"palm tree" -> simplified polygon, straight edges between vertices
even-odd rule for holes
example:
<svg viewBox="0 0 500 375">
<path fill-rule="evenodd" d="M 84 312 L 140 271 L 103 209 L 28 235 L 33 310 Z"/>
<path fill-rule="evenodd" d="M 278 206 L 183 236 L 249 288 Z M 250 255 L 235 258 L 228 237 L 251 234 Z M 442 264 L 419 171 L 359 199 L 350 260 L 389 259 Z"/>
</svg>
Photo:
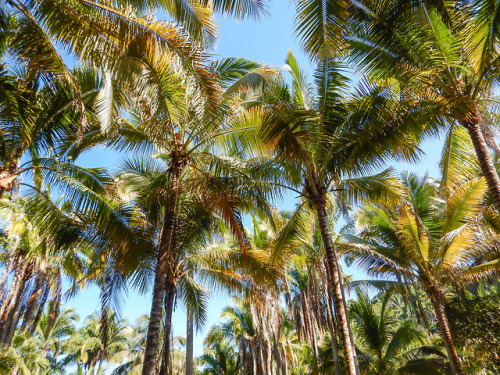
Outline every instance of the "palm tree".
<svg viewBox="0 0 500 375">
<path fill-rule="evenodd" d="M 498 58 L 498 46 L 500 35 L 497 28 L 498 19 L 494 10 L 495 3 L 489 0 L 480 0 L 465 3 L 425 2 L 402 2 L 396 1 L 353 3 L 351 33 L 346 37 L 352 49 L 351 58 L 364 72 L 381 79 L 396 79 L 394 87 L 404 98 L 414 97 L 414 105 L 408 107 L 408 111 L 415 113 L 423 110 L 436 118 L 429 131 L 433 131 L 442 126 L 461 126 L 468 132 L 496 209 L 500 211 L 500 179 L 490 154 L 488 145 L 498 150 L 498 146 L 488 130 L 488 126 L 497 122 L 496 103 L 494 88 L 498 81 L 498 70 L 494 63 Z"/>
<path fill-rule="evenodd" d="M 304 210 L 310 207 L 316 215 L 326 255 L 331 285 L 330 292 L 335 303 L 335 311 L 339 318 L 339 334 L 350 374 L 356 374 L 356 362 L 344 300 L 338 262 L 329 228 L 328 211 L 330 197 L 335 198 L 340 207 L 346 207 L 349 201 L 387 193 L 390 172 L 386 171 L 372 177 L 360 177 L 382 164 L 385 159 L 399 153 L 408 158 L 415 156 L 407 149 L 414 144 L 414 140 L 403 133 L 402 128 L 383 113 L 398 113 L 406 117 L 400 108 L 396 108 L 392 99 L 381 96 L 382 88 L 368 85 L 361 86 L 350 102 L 342 98 L 348 81 L 342 74 L 342 66 L 334 60 L 320 60 L 315 77 L 317 96 L 311 97 L 312 91 L 293 54 L 289 53 L 285 69 L 291 72 L 293 83 L 292 94 L 278 79 L 262 100 L 266 103 L 256 111 L 262 115 L 261 135 L 264 141 L 271 146 L 288 179 L 288 185 L 303 199 L 289 223 L 290 228 L 300 228 L 299 222 L 304 221 Z M 391 127 L 391 132 L 374 129 L 381 124 Z M 278 258 L 281 250 L 279 245 L 274 256 Z M 283 232 L 290 234 L 293 230 Z"/>
<path fill-rule="evenodd" d="M 418 365 L 422 366 L 427 359 L 421 355 L 427 352 L 438 354 L 437 358 L 432 357 L 428 358 L 429 368 L 439 365 L 438 359 L 441 354 L 440 351 L 430 346 L 423 346 L 427 343 L 423 333 L 412 320 L 405 320 L 399 321 L 390 313 L 393 308 L 389 292 L 381 297 L 381 302 L 376 305 L 365 294 L 358 290 L 357 299 L 350 304 L 349 311 L 353 319 L 360 365 L 367 374 L 395 374 L 403 372 L 411 372 L 412 366 Z"/>
<path fill-rule="evenodd" d="M 198 362 L 202 367 L 201 374 L 208 375 L 235 375 L 240 373 L 241 358 L 230 341 L 225 336 L 223 331 L 221 331 L 220 327 L 215 326 L 210 330 L 204 343 L 206 347 L 203 354 L 198 358 Z"/>
<path fill-rule="evenodd" d="M 32 334 L 21 330 L 17 330 L 13 340 L 13 344 L 8 350 L 3 352 L 3 354 L 11 355 L 15 361 L 11 362 L 13 366 L 11 367 L 12 373 L 16 373 L 53 374 L 58 373 L 63 374 L 65 365 L 60 356 L 65 354 L 66 345 L 74 333 L 75 329 L 74 324 L 78 318 L 71 308 L 63 310 L 58 316 L 54 323 L 52 323 L 48 313 L 43 313 L 36 328 L 36 331 Z"/>
<path fill-rule="evenodd" d="M 43 314 L 37 327 L 35 333 L 35 337 L 40 341 L 40 345 L 45 355 L 49 360 L 52 373 L 53 372 L 63 370 L 60 361 L 59 356 L 64 354 L 69 340 L 75 333 L 75 323 L 78 319 L 72 308 L 65 308 L 57 317 L 57 318 L 52 324 L 51 319 L 48 313 Z"/>
<path fill-rule="evenodd" d="M 87 257 L 81 233 L 82 227 L 75 217 L 71 217 L 53 202 L 47 200 L 40 196 L 17 199 L 13 201 L 2 201 L 0 211 L 3 218 L 8 224 L 5 228 L 7 242 L 3 253 L 4 275 L 14 274 L 0 309 L 0 334 L 2 343 L 9 345 L 20 320 L 22 320 L 22 331 L 35 332 L 50 295 L 48 331 L 57 319 L 62 292 L 62 277 L 67 276 L 76 280 L 82 277 Z M 57 225 L 57 230 L 48 230 L 42 227 L 42 221 L 46 226 Z"/>
<path fill-rule="evenodd" d="M 257 374 L 262 372 L 261 368 L 264 364 L 259 362 L 261 356 L 259 353 L 260 344 L 257 335 L 256 322 L 247 302 L 243 299 L 233 297 L 234 305 L 226 307 L 220 315 L 228 321 L 218 326 L 214 326 L 210 331 L 205 342 L 207 346 L 219 340 L 219 339 L 234 344 L 238 349 L 238 363 L 244 373 L 253 374 Z"/>
<path fill-rule="evenodd" d="M 143 373 L 148 374 L 154 370 L 159 326 L 161 319 L 164 295 L 168 298 L 165 305 L 166 314 L 171 314 L 179 270 L 177 267 L 185 251 L 188 237 L 187 229 L 190 224 L 203 231 L 211 223 L 200 220 L 214 214 L 223 220 L 242 241 L 239 211 L 251 208 L 268 210 L 262 191 L 263 186 L 252 182 L 239 159 L 233 157 L 221 157 L 217 153 L 225 149 L 221 139 L 232 137 L 231 144 L 237 144 L 232 134 L 241 134 L 244 129 L 234 128 L 230 116 L 233 109 L 239 107 L 237 93 L 249 84 L 258 83 L 270 70 L 262 69 L 246 74 L 257 66 L 245 60 L 229 59 L 213 65 L 211 77 L 227 87 L 226 94 L 220 86 L 213 95 L 206 100 L 199 92 L 192 92 L 175 72 L 175 66 L 153 55 L 143 54 L 132 49 L 117 69 L 135 84 L 125 87 L 132 100 L 132 120 L 137 120 L 135 124 L 122 120 L 120 128 L 105 133 L 91 128 L 72 152 L 76 155 L 84 149 L 100 143 L 122 150 L 142 150 L 156 153 L 156 157 L 132 158 L 125 162 L 119 175 L 123 191 L 142 209 L 148 220 L 152 240 L 158 234 L 156 257 L 156 273 L 153 292 L 153 300 Z M 168 366 L 168 348 L 164 352 L 164 366 Z M 220 100 L 217 110 L 207 104 Z M 109 105 L 107 111 L 115 112 Z M 165 345 L 169 345 L 170 340 L 164 340 Z M 167 325 L 165 335 L 170 332 Z"/>
<path fill-rule="evenodd" d="M 67 363 L 74 362 L 83 364 L 89 375 L 93 375 L 95 371 L 99 374 L 102 366 L 105 362 L 110 363 L 121 363 L 126 347 L 126 338 L 125 334 L 128 324 L 125 320 L 120 320 L 114 312 L 108 310 L 103 314 L 94 314 L 87 318 L 83 325 L 67 345 L 68 358 L 64 360 Z"/>
<path fill-rule="evenodd" d="M 446 285 L 455 285 L 468 282 L 475 273 L 469 267 L 480 253 L 487 253 L 489 249 L 485 228 L 478 220 L 478 216 L 482 209 L 482 204 L 487 187 L 484 179 L 477 177 L 458 184 L 446 200 L 440 199 L 437 190 L 437 183 L 429 178 L 420 178 L 412 174 L 404 174 L 400 179 L 405 192 L 399 200 L 393 203 L 367 205 L 358 212 L 356 219 L 361 231 L 360 236 L 351 239 L 358 244 L 347 251 L 356 256 L 355 262 L 366 267 L 371 275 L 383 275 L 394 280 L 402 280 L 408 283 L 418 283 L 430 298 L 447 351 L 453 374 L 463 374 L 461 362 L 454 344 L 447 316 L 444 307 L 446 296 Z M 483 241 L 485 246 L 479 246 Z"/>
</svg>

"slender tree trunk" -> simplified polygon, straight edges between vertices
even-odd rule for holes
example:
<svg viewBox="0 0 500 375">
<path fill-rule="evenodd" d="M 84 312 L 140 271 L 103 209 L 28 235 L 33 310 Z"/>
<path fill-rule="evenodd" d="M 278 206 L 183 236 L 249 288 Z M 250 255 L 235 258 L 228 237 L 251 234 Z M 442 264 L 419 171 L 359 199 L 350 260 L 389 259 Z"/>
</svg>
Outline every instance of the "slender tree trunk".
<svg viewBox="0 0 500 375">
<path fill-rule="evenodd" d="M 173 312 L 176 289 L 174 282 L 171 281 L 169 275 L 167 275 L 167 281 L 165 301 L 165 318 L 163 346 L 162 356 L 162 364 L 160 374 L 163 375 L 168 375 L 170 371 L 170 349 L 172 337 L 172 316 Z"/>
<path fill-rule="evenodd" d="M 266 356 L 266 360 L 267 374 L 275 375 L 275 372 L 273 364 L 273 360 L 272 349 L 269 337 L 267 337 L 266 340 L 265 348 Z"/>
<path fill-rule="evenodd" d="M 346 316 L 348 316 L 347 303 L 344 301 L 348 301 L 347 300 L 345 296 L 345 288 L 343 284 L 343 279 L 341 276 L 339 280 L 342 293 L 344 303 L 344 307 Z M 354 340 L 354 335 L 351 327 L 349 323 L 348 327 L 350 336 L 351 346 L 354 353 L 356 353 L 356 350 Z M 361 375 L 358 359 L 356 354 L 354 358 L 357 375 Z M 342 273 L 339 265 L 337 260 L 337 266 L 339 274 L 340 275 L 342 275 Z"/>
<path fill-rule="evenodd" d="M 283 366 L 279 344 L 278 340 L 275 336 L 274 343 L 274 352 L 277 368 L 277 375 L 284 375 L 283 372 Z"/>
<path fill-rule="evenodd" d="M 326 281 L 322 277 L 322 281 L 325 286 L 324 290 L 325 296 L 327 303 L 327 318 L 330 331 L 332 348 L 332 353 L 334 364 L 335 375 L 340 375 L 340 366 L 338 349 L 337 332 L 335 321 L 335 317 L 333 309 L 332 300 L 330 294 L 328 290 L 328 285 L 330 285 L 330 279 L 331 279 L 328 266 L 325 258 Z M 320 275 L 322 274 L 320 271 Z"/>
<path fill-rule="evenodd" d="M 89 365 L 88 375 L 93 375 L 94 373 L 95 362 L 94 359 L 92 359 Z"/>
<path fill-rule="evenodd" d="M 257 375 L 258 373 L 258 365 L 256 338 L 254 337 L 250 343 L 250 348 L 252 360 L 252 375 Z"/>
<path fill-rule="evenodd" d="M 187 319 L 187 326 L 186 349 L 186 375 L 193 375 L 194 366 L 193 368 L 194 360 L 194 346 L 193 348 L 194 340 L 194 336 L 193 313 L 188 308 Z"/>
<path fill-rule="evenodd" d="M 99 350 L 98 359 L 99 363 L 98 372 L 101 365 L 104 360 L 105 360 L 109 342 L 109 316 L 108 311 L 104 305 L 101 306 L 101 317 L 99 325 L 99 333 L 101 340 L 102 346 Z"/>
<path fill-rule="evenodd" d="M 286 352 L 283 353 L 283 358 L 282 362 L 283 366 L 283 375 L 289 375 L 290 373 L 288 366 L 288 357 Z"/>
<path fill-rule="evenodd" d="M 485 139 L 480 126 L 480 122 L 479 118 L 474 118 L 463 124 L 467 130 L 471 138 L 481 169 L 483 175 L 486 181 L 496 209 L 500 212 L 500 180 Z"/>
<path fill-rule="evenodd" d="M 43 268 L 39 268 L 35 283 L 35 287 L 33 292 L 29 298 L 26 304 L 26 311 L 24 314 L 22 325 L 23 330 L 27 330 L 33 321 L 36 315 L 38 309 L 39 303 L 42 298 L 46 285 L 46 270 Z"/>
<path fill-rule="evenodd" d="M 289 286 L 288 278 L 286 273 L 285 272 L 282 276 L 283 284 L 283 289 L 288 310 L 290 320 L 291 319 L 293 319 L 293 308 L 292 303 L 291 294 Z"/>
<path fill-rule="evenodd" d="M 339 331 L 345 355 L 347 373 L 350 375 L 357 375 L 356 362 L 356 355 L 353 349 L 348 318 L 346 313 L 345 302 L 343 296 L 337 259 L 333 248 L 333 244 L 329 228 L 324 199 L 321 199 L 321 202 L 316 202 L 316 208 L 320 230 L 326 254 L 332 282 L 332 296 L 334 301 L 335 309 L 339 317 Z"/>
<path fill-rule="evenodd" d="M 313 320 L 314 312 L 311 310 L 309 301 L 308 296 L 309 293 L 303 292 L 304 314 L 304 318 L 306 322 L 307 326 L 308 334 L 308 340 L 312 347 L 314 356 L 317 363 L 319 363 L 319 357 L 317 340 L 316 336 L 317 334 Z"/>
<path fill-rule="evenodd" d="M 245 358 L 245 345 L 243 341 L 240 341 L 239 346 L 239 363 L 240 373 L 245 373 L 245 368 L 247 365 Z"/>
<path fill-rule="evenodd" d="M 258 370 L 258 374 L 261 375 L 267 374 L 266 367 L 266 362 L 264 356 L 264 349 L 263 340 L 259 337 L 258 341 L 260 344 L 258 350 L 257 348 L 258 356 L 258 361 L 257 361 L 259 366 Z"/>
<path fill-rule="evenodd" d="M 162 227 L 158 249 L 157 261 L 155 279 L 153 291 L 151 310 L 146 342 L 143 366 L 142 375 L 155 375 L 157 364 L 157 355 L 159 336 L 159 332 L 162 316 L 162 312 L 165 296 L 165 288 L 168 270 L 172 247 L 174 231 L 177 202 L 179 196 L 180 184 L 180 176 L 183 168 L 177 163 L 174 163 L 172 169 L 172 185 L 169 203 L 165 210 L 163 227 Z"/>
<path fill-rule="evenodd" d="M 7 290 L 7 287 L 8 277 L 11 271 L 11 263 L 12 263 L 8 258 L 5 262 L 4 271 L 3 269 L 2 274 L 0 277 L 0 304 L 3 300 L 3 298 Z"/>
<path fill-rule="evenodd" d="M 464 373 L 462 366 L 461 361 L 456 350 L 451 333 L 449 322 L 446 313 L 444 309 L 444 298 L 439 292 L 435 292 L 430 294 L 430 298 L 435 310 L 436 316 L 443 338 L 447 352 L 450 364 L 451 370 L 453 375 L 463 375 Z"/>
<path fill-rule="evenodd" d="M 62 282 L 60 272 L 56 277 L 54 289 L 52 292 L 52 299 L 49 303 L 48 311 L 48 315 L 47 332 L 51 331 L 59 315 L 60 311 L 60 307 L 62 295 Z"/>
<path fill-rule="evenodd" d="M 143 362 L 143 366 L 142 375 L 155 375 L 157 364 L 157 355 L 159 336 L 161 324 L 164 298 L 165 292 L 164 288 L 166 276 L 166 270 L 163 270 L 161 265 L 160 252 L 158 255 L 155 279 L 154 284 L 152 302 L 145 349 L 145 356 Z"/>
<path fill-rule="evenodd" d="M 50 292 L 50 288 L 47 284 L 44 289 L 44 291 L 39 304 L 36 316 L 34 318 L 30 328 L 28 330 L 29 334 L 33 334 L 43 314 L 45 305 L 47 301 Z"/>
<path fill-rule="evenodd" d="M 30 276 L 31 272 L 26 272 L 25 277 L 22 282 L 22 285 L 20 289 L 20 295 L 16 299 L 14 304 L 7 317 L 5 329 L 0 339 L 0 343 L 3 343 L 9 346 L 11 343 L 20 319 L 22 306 L 23 297 L 25 294 L 25 286 Z"/>
<path fill-rule="evenodd" d="M 17 263 L 15 267 L 17 268 L 12 280 L 6 296 L 3 301 L 0 307 L 0 332 L 4 324 L 4 320 L 5 320 L 8 307 L 14 297 L 18 292 L 18 288 L 19 288 L 27 266 L 27 262 L 24 261 L 24 257 L 20 256 L 16 262 Z"/>
<path fill-rule="evenodd" d="M 11 334 L 17 325 L 18 310 L 20 309 L 21 302 L 21 298 L 23 294 L 25 284 L 31 273 L 28 267 L 28 262 L 23 261 L 15 275 L 11 284 L 9 292 L 2 306 L 1 311 L 2 315 L 0 315 L 0 344 L 10 345 L 10 340 Z"/>
</svg>

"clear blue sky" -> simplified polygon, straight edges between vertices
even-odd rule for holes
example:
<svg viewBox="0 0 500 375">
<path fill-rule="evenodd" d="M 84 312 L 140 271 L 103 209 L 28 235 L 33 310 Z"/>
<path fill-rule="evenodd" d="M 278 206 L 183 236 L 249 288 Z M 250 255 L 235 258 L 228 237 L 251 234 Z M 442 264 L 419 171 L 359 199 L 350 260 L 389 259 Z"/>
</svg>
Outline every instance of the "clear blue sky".
<svg viewBox="0 0 500 375">
<path fill-rule="evenodd" d="M 275 1 L 270 10 L 270 16 L 257 22 L 248 20 L 239 22 L 225 18 L 219 19 L 220 31 L 220 39 L 217 46 L 216 53 L 222 57 L 234 56 L 247 58 L 277 67 L 283 64 L 288 50 L 292 49 L 299 58 L 303 68 L 308 71 L 311 78 L 313 68 L 301 52 L 300 46 L 293 33 L 294 27 L 294 7 L 287 1 L 281 0 Z M 442 147 L 442 141 L 434 140 L 425 143 L 423 147 L 427 154 L 416 167 L 401 163 L 392 163 L 396 169 L 410 169 L 422 174 L 428 173 L 433 176 L 439 176 L 438 163 Z M 80 293 L 76 298 L 67 302 L 68 305 L 74 306 L 82 320 L 99 308 L 99 292 L 94 286 Z M 140 296 L 131 291 L 122 306 L 122 316 L 132 322 L 140 315 L 149 313 L 150 307 L 150 295 Z M 195 337 L 195 355 L 202 354 L 202 342 L 207 329 L 219 320 L 220 311 L 229 303 L 228 297 L 215 295 L 211 299 L 209 306 L 208 322 L 205 330 Z M 86 166 L 93 167 L 105 166 L 113 170 L 118 160 L 118 156 L 114 153 L 104 149 L 97 149 L 83 156 L 80 163 Z M 179 307 L 174 314 L 173 321 L 174 335 L 184 334 L 186 325 L 185 312 Z M 294 206 L 293 195 L 287 201 L 279 203 L 279 208 L 290 209 Z M 352 273 L 357 278 L 363 278 L 363 273 L 350 268 L 347 273 Z"/>
</svg>

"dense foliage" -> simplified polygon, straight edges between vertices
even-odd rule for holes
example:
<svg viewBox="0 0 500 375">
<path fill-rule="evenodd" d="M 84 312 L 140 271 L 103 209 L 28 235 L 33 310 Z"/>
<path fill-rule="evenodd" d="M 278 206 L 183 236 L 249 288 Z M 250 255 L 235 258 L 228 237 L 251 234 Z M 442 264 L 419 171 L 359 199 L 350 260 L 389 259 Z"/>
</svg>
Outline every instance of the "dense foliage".
<svg viewBox="0 0 500 375">
<path fill-rule="evenodd" d="M 472 298 L 463 300 L 454 299 L 448 303 L 447 308 L 454 330 L 456 337 L 457 344 L 473 352 L 475 357 L 468 360 L 480 362 L 485 368 L 493 373 L 500 371 L 500 361 L 499 344 L 498 340 L 500 331 L 500 326 L 499 295 L 488 295 L 486 296 L 476 296 Z"/>
</svg>

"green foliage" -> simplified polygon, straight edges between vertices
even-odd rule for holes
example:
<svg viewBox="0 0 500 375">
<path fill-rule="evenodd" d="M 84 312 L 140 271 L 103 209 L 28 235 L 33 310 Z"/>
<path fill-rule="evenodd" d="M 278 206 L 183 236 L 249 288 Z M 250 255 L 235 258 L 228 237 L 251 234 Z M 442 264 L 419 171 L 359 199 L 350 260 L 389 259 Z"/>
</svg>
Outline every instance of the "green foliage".
<svg viewBox="0 0 500 375">
<path fill-rule="evenodd" d="M 500 371 L 500 297 L 497 293 L 492 295 L 479 296 L 463 300 L 455 299 L 448 302 L 447 309 L 453 328 L 453 333 L 458 345 L 463 346 L 467 354 L 465 358 L 472 366 L 481 366 L 489 371 L 495 373 Z"/>
</svg>

